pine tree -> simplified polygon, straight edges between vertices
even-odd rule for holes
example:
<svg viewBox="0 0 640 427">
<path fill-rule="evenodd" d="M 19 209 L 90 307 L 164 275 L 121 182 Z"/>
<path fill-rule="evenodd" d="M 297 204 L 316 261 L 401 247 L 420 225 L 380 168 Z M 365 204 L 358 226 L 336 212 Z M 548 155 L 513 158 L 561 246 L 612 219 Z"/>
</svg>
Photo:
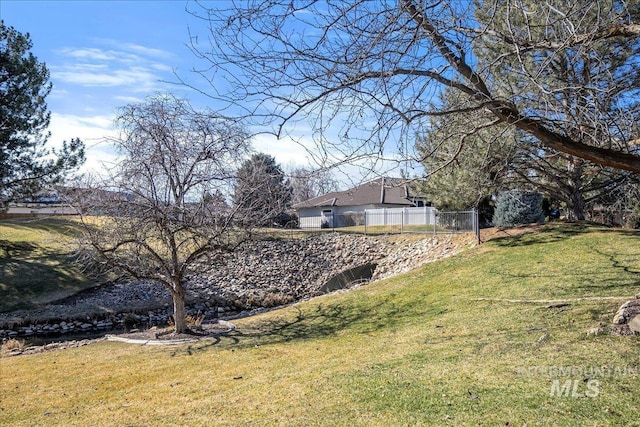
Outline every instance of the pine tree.
<svg viewBox="0 0 640 427">
<path fill-rule="evenodd" d="M 289 206 L 292 196 L 292 189 L 283 171 L 272 156 L 262 153 L 258 153 L 253 155 L 242 164 L 237 173 L 233 197 L 235 207 L 246 212 L 243 216 L 255 225 L 270 226 Z"/>
<path fill-rule="evenodd" d="M 637 40 L 626 38 L 605 39 L 591 43 L 572 46 L 562 42 L 574 32 L 587 31 L 597 26 L 605 11 L 618 10 L 620 1 L 614 0 L 601 1 L 597 8 L 588 0 L 567 3 L 563 14 L 556 9 L 543 7 L 536 0 L 520 0 L 517 8 L 494 7 L 485 1 L 476 1 L 476 18 L 492 34 L 511 35 L 525 47 L 527 40 L 545 40 L 516 52 L 502 37 L 486 38 L 474 45 L 474 52 L 483 68 L 491 75 L 490 81 L 494 92 L 497 96 L 517 93 L 516 106 L 532 117 L 551 117 L 546 126 L 550 129 L 567 135 L 572 139 L 603 148 L 615 147 L 630 138 L 635 123 L 640 117 L 637 98 L 640 86 L 634 67 L 638 60 Z M 611 191 L 627 179 L 628 173 L 601 166 L 580 158 L 547 147 L 520 129 L 516 134 L 519 149 L 511 165 L 513 182 L 535 188 L 565 205 L 570 218 L 585 219 L 585 209 L 590 201 Z M 638 15 L 640 2 L 633 0 L 624 4 Z"/>
<path fill-rule="evenodd" d="M 28 34 L 22 34 L 0 20 L 0 211 L 7 201 L 34 192 L 45 185 L 60 182 L 66 173 L 80 165 L 84 160 L 84 144 L 78 139 L 74 139 L 68 143 L 64 142 L 61 149 L 56 151 L 47 149 L 46 144 L 49 137 L 47 130 L 50 120 L 50 116 L 45 99 L 51 90 L 48 69 L 30 51 L 32 43 Z"/>
<path fill-rule="evenodd" d="M 517 225 L 521 225 L 535 223 L 544 223 L 545 216 L 542 207 L 543 196 L 539 193 L 516 191 L 501 192 L 496 198 L 496 204 L 494 216 L 494 225 L 497 227 L 512 227 Z"/>
</svg>

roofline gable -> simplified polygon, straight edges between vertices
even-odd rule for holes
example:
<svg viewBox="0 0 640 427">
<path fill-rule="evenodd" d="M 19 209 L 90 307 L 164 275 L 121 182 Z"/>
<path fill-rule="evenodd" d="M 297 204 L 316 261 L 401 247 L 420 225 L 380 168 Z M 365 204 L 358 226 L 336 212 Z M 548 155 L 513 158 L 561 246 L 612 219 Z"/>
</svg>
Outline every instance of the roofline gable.
<svg viewBox="0 0 640 427">
<path fill-rule="evenodd" d="M 393 185 L 393 181 L 399 181 L 400 179 L 383 177 L 378 179 L 367 182 L 347 190 L 328 193 L 293 205 L 293 209 L 299 209 L 330 206 L 332 207 L 386 204 L 393 205 L 406 205 L 411 206 L 415 205 L 415 201 L 423 198 L 419 196 L 411 196 L 407 184 Z"/>
</svg>

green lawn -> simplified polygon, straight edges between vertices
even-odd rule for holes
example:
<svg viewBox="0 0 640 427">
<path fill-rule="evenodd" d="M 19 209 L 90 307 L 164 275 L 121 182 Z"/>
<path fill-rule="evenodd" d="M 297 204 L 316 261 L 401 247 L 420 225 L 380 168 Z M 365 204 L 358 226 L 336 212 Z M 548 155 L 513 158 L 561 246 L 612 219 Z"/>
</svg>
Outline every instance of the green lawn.
<svg viewBox="0 0 640 427">
<path fill-rule="evenodd" d="M 147 426 L 152 425 L 219 426 L 329 426 L 480 425 L 639 426 L 640 337 L 586 336 L 587 329 L 610 322 L 620 304 L 640 291 L 640 234 L 589 226 L 560 224 L 546 227 L 543 232 L 493 241 L 399 277 L 372 284 L 352 292 L 325 296 L 296 306 L 237 321 L 238 331 L 217 341 L 168 347 L 143 347 L 111 342 L 36 355 L 0 359 L 0 425 L 25 426 Z"/>
<path fill-rule="evenodd" d="M 0 299 L 0 312 L 21 308 L 29 308 L 37 304 L 67 296 L 95 284 L 83 274 L 82 269 L 75 261 L 73 256 L 74 246 L 74 234 L 79 231 L 79 223 L 73 219 L 64 217 L 38 218 L 4 220 L 0 221 L 0 291 L 2 295 Z"/>
</svg>

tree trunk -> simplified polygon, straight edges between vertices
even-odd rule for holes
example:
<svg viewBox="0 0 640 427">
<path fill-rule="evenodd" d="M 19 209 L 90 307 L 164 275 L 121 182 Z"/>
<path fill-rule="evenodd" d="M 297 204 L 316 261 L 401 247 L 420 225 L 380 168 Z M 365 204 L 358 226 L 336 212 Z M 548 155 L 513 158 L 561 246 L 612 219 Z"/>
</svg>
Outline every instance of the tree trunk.
<svg viewBox="0 0 640 427">
<path fill-rule="evenodd" d="M 569 206 L 569 219 L 581 221 L 585 219 L 584 210 L 584 200 L 581 193 L 573 193 L 571 198 L 572 206 Z"/>
<path fill-rule="evenodd" d="M 568 216 L 570 220 L 576 220 L 581 221 L 585 219 L 584 210 L 584 199 L 582 187 L 583 187 L 583 180 L 584 166 L 585 162 L 581 159 L 571 157 L 568 161 L 568 169 L 569 179 L 568 181 L 570 194 L 569 199 L 570 205 L 567 206 L 568 210 Z"/>
<path fill-rule="evenodd" d="M 176 284 L 178 285 L 174 285 L 174 291 L 172 291 L 172 294 L 174 306 L 174 311 L 175 333 L 183 333 L 188 331 L 186 320 L 185 299 L 185 293 L 183 288 L 181 284 Z"/>
</svg>

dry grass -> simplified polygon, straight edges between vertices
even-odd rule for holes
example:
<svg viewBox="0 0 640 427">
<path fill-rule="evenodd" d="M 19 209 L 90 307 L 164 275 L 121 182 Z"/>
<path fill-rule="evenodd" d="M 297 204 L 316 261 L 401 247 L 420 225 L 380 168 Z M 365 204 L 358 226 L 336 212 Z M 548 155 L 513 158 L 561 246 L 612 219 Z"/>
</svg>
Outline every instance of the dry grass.
<svg viewBox="0 0 640 427">
<path fill-rule="evenodd" d="M 86 277 L 81 268 L 75 261 L 74 253 L 75 243 L 74 237 L 81 227 L 75 218 L 58 217 L 0 220 L 0 269 L 3 273 L 0 277 L 0 290 L 2 294 L 0 301 L 0 312 L 21 308 L 27 308 L 61 298 L 93 285 L 92 281 Z"/>
<path fill-rule="evenodd" d="M 638 425 L 640 344 L 638 337 L 586 336 L 587 329 L 610 321 L 622 300 L 640 291 L 640 236 L 635 233 L 589 227 L 559 225 L 538 233 L 493 240 L 481 247 L 388 281 L 378 282 L 352 292 L 322 297 L 281 310 L 237 321 L 237 331 L 218 340 L 171 347 L 142 347 L 107 342 L 76 349 L 3 359 L 0 374 L 0 425 L 102 426 L 223 425 L 367 426 L 426 425 Z M 513 303 L 494 299 L 533 300 L 586 297 L 620 297 L 616 300 L 574 300 L 567 306 L 553 307 L 543 303 Z M 554 380 L 575 380 L 581 397 L 550 395 Z M 547 375 L 543 368 L 577 367 L 582 372 L 561 376 Z M 586 383 L 594 379 L 599 380 L 596 397 L 585 397 Z M 601 368 L 595 378 L 586 370 Z"/>
<path fill-rule="evenodd" d="M 14 350 L 18 350 L 23 351 L 25 344 L 24 340 L 20 340 L 12 338 L 3 342 L 0 348 L 0 356 L 5 355 L 14 351 Z"/>
</svg>

